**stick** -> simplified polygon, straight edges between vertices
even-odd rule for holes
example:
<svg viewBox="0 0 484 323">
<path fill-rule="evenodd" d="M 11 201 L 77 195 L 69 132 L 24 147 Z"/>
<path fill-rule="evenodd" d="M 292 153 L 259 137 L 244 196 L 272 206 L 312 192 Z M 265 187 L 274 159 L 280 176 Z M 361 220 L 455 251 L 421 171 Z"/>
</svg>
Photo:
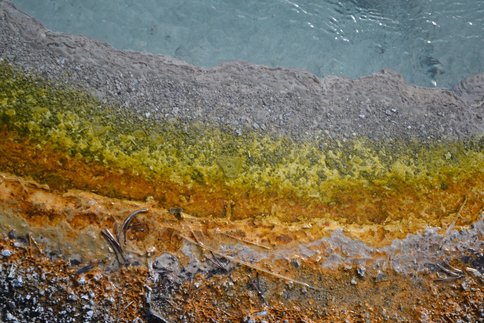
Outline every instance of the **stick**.
<svg viewBox="0 0 484 323">
<path fill-rule="evenodd" d="M 460 218 L 461 214 L 461 213 L 467 202 L 467 194 L 466 196 L 465 194 L 464 199 L 458 210 L 456 214 L 457 214 L 457 218 Z"/>
<path fill-rule="evenodd" d="M 40 253 L 41 254 L 43 255 L 43 251 L 42 250 L 38 244 L 29 232 L 28 236 L 29 240 L 29 243 L 32 242 L 38 250 Z"/>
<path fill-rule="evenodd" d="M 435 279 L 434 282 L 443 282 L 452 281 L 463 278 L 465 276 L 452 276 L 454 277 L 450 277 Z"/>
<path fill-rule="evenodd" d="M 122 248 L 119 243 L 116 239 L 108 229 L 102 229 L 101 233 L 108 243 L 111 246 L 114 251 L 117 260 L 120 265 L 125 265 L 127 262 L 126 258 L 122 249 Z"/>
<path fill-rule="evenodd" d="M 444 272 L 452 276 L 456 277 L 460 276 L 459 274 L 449 269 L 448 269 L 437 263 L 436 266 Z"/>
<path fill-rule="evenodd" d="M 230 238 L 238 241 L 244 243 L 252 245 L 258 247 L 268 250 L 271 250 L 271 248 L 267 246 L 256 243 L 251 241 L 236 237 L 236 236 L 223 232 L 218 232 L 221 234 Z"/>
<path fill-rule="evenodd" d="M 463 271 L 450 265 L 448 262 L 444 262 L 444 263 L 448 268 L 456 273 L 461 274 L 462 276 L 463 272 Z"/>
<path fill-rule="evenodd" d="M 127 230 L 129 229 L 131 221 L 133 220 L 135 216 L 141 213 L 145 213 L 148 212 L 148 208 L 144 208 L 133 212 L 125 219 L 121 227 L 121 230 L 123 234 L 123 238 L 124 244 L 126 244 L 126 240 Z M 120 242 L 119 239 L 118 242 Z"/>
<path fill-rule="evenodd" d="M 225 258 L 235 263 L 269 275 L 291 283 L 294 283 L 299 285 L 305 287 L 318 291 L 323 291 L 322 289 L 312 286 L 307 283 L 284 276 L 256 266 L 227 255 L 225 255 L 203 244 L 197 242 L 183 235 L 179 234 L 180 237 L 189 242 L 200 247 L 212 252 L 213 253 Z"/>
</svg>

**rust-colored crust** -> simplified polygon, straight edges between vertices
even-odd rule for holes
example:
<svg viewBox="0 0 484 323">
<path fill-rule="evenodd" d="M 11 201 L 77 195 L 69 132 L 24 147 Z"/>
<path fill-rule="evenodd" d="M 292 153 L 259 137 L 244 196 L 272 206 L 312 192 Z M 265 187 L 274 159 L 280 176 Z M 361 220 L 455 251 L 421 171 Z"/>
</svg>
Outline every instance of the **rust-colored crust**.
<svg viewBox="0 0 484 323">
<path fill-rule="evenodd" d="M 457 181 L 448 180 L 445 189 L 440 187 L 430 187 L 424 192 L 420 189 L 404 183 L 396 183 L 392 190 L 374 187 L 363 191 L 357 187 L 335 192 L 334 203 L 323 203 L 311 199 L 294 197 L 290 199 L 283 199 L 261 193 L 231 192 L 201 185 L 188 188 L 160 179 L 148 179 L 144 176 L 133 174 L 126 170 L 117 169 L 92 162 L 88 163 L 79 158 L 67 156 L 63 153 L 48 147 L 38 148 L 27 140 L 16 137 L 4 130 L 0 138 L 0 169 L 22 176 L 28 176 L 58 192 L 62 193 L 70 189 L 77 189 L 94 192 L 106 196 L 142 201 L 149 200 L 162 208 L 181 207 L 187 213 L 201 217 L 213 217 L 231 220 L 265 217 L 288 223 L 299 222 L 307 222 L 316 219 L 325 220 L 343 227 L 355 225 L 359 226 L 372 227 L 375 234 L 367 239 L 359 235 L 365 242 L 375 245 L 389 242 L 395 238 L 400 238 L 429 226 L 439 226 L 445 228 L 449 225 L 466 226 L 477 220 L 483 207 L 482 197 L 484 178 L 484 173 L 477 173 L 470 177 L 462 178 Z"/>
</svg>

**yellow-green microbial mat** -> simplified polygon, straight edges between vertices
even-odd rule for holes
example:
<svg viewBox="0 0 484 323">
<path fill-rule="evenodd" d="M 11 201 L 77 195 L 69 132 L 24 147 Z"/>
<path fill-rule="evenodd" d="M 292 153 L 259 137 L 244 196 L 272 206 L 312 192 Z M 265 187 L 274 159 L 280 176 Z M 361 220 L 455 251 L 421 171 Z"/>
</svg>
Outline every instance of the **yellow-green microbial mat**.
<svg viewBox="0 0 484 323">
<path fill-rule="evenodd" d="M 106 103 L 80 90 L 53 83 L 21 72 L 6 63 L 0 63 L 0 170 L 30 177 L 56 190 L 81 189 L 112 197 L 142 200 L 151 199 L 166 208 L 178 207 L 195 216 L 226 217 L 233 220 L 246 218 L 269 217 L 285 222 L 326 219 L 343 224 L 375 224 L 406 223 L 404 231 L 412 231 L 412 222 L 424 223 L 430 226 L 467 225 L 478 219 L 483 205 L 482 201 L 484 162 L 481 143 L 477 137 L 459 141 L 424 142 L 417 139 L 411 140 L 373 141 L 363 137 L 350 140 L 323 138 L 297 141 L 287 137 L 251 132 L 238 135 L 227 128 L 197 123 L 153 121 L 141 118 L 129 109 Z"/>
</svg>

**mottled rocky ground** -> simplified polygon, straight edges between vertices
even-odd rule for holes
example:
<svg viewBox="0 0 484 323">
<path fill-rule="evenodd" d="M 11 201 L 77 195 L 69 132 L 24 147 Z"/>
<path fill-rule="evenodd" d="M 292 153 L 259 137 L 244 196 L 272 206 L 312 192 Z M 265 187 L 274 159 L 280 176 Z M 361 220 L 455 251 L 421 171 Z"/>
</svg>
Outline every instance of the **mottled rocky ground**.
<svg viewBox="0 0 484 323">
<path fill-rule="evenodd" d="M 37 183 L 2 174 L 0 185 L 0 316 L 4 322 L 47 321 L 57 322 L 176 321 L 189 322 L 210 321 L 242 321 L 247 322 L 272 321 L 361 321 L 432 322 L 443 320 L 473 322 L 484 317 L 482 299 L 484 290 L 483 219 L 479 220 L 467 229 L 442 231 L 435 228 L 394 241 L 390 245 L 376 248 L 349 237 L 352 231 L 335 230 L 321 221 L 288 224 L 278 223 L 269 218 L 238 221 L 193 218 L 181 211 L 160 209 L 150 202 L 143 203 L 106 198 L 92 193 L 76 191 L 60 194 Z M 131 212 L 136 210 L 147 210 L 133 219 L 126 232 L 126 242 L 119 238 L 125 261 L 115 254 L 115 248 L 103 238 L 102 229 L 115 233 Z M 9 196 L 16 196 L 15 201 L 8 202 Z"/>
</svg>

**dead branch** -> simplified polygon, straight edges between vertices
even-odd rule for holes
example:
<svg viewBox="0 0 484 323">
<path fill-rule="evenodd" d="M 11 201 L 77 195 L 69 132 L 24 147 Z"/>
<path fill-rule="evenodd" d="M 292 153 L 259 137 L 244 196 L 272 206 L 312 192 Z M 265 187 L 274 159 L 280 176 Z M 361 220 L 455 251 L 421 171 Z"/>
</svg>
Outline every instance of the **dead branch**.
<svg viewBox="0 0 484 323">
<path fill-rule="evenodd" d="M 121 246 L 117 240 L 108 229 L 104 229 L 100 232 L 113 250 L 116 256 L 117 261 L 120 265 L 124 265 L 127 264 L 127 261 L 123 250 Z"/>
<path fill-rule="evenodd" d="M 130 223 L 131 223 L 135 216 L 141 213 L 145 213 L 148 212 L 148 208 L 145 208 L 138 210 L 131 213 L 124 221 L 121 227 L 121 231 L 123 234 L 123 241 L 125 245 L 126 243 L 126 238 L 127 232 L 130 227 Z M 119 239 L 118 242 L 120 242 Z"/>
<path fill-rule="evenodd" d="M 210 247 L 203 244 L 185 236 L 179 233 L 180 237 L 189 242 L 202 248 L 212 252 L 212 253 L 220 256 L 227 259 L 232 262 L 252 269 L 256 271 L 261 272 L 279 279 L 292 283 L 314 290 L 319 291 L 323 291 L 322 289 L 312 286 L 307 283 L 284 276 L 280 274 L 276 273 L 270 271 L 251 264 L 219 252 Z"/>
<path fill-rule="evenodd" d="M 218 232 L 221 234 L 235 240 L 240 242 L 243 243 L 251 245 L 268 250 L 271 250 L 271 248 L 267 246 L 256 243 L 245 239 L 243 239 L 227 233 L 225 232 Z"/>
</svg>

